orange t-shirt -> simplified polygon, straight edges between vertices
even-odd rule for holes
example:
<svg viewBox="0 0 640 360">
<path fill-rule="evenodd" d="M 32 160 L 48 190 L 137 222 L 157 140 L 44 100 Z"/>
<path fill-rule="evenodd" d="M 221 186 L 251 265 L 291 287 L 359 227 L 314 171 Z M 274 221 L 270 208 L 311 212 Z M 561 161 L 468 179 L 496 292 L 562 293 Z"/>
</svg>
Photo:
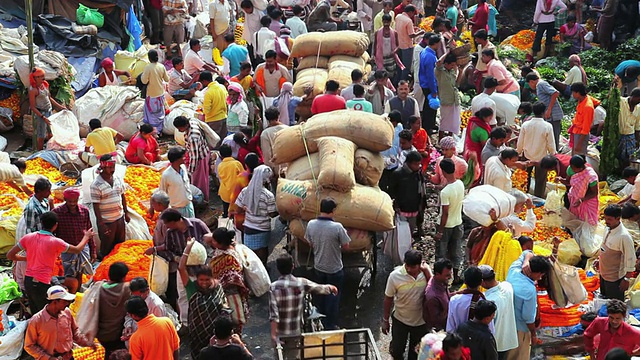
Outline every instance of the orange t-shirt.
<svg viewBox="0 0 640 360">
<path fill-rule="evenodd" d="M 600 103 L 600 101 L 588 95 L 576 106 L 576 113 L 572 122 L 573 130 L 572 128 L 572 133 L 576 134 L 585 135 L 590 133 L 590 129 L 593 122 L 593 120 L 595 109 Z"/>
<path fill-rule="evenodd" d="M 132 360 L 152 359 L 157 360 L 173 360 L 173 355 L 174 351 L 178 350 L 180 345 L 180 340 L 173 324 L 169 318 L 161 317 L 157 317 L 152 314 L 148 314 L 145 318 L 138 322 L 138 329 L 133 334 L 130 339 L 129 348 Z"/>
</svg>

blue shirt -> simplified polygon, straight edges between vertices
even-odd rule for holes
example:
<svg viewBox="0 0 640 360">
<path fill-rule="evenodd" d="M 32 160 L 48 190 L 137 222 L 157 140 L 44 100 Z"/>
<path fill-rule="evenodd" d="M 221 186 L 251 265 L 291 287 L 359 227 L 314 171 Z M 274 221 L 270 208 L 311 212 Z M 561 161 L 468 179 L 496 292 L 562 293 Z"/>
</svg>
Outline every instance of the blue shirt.
<svg viewBox="0 0 640 360">
<path fill-rule="evenodd" d="M 296 107 L 301 103 L 302 99 L 301 97 L 293 96 L 291 96 L 289 101 L 288 108 L 288 115 L 287 113 L 288 125 L 292 126 L 296 125 L 295 112 Z M 275 98 L 272 104 L 274 107 L 278 107 L 279 102 L 279 98 Z M 283 123 L 285 123 L 284 120 Z"/>
<path fill-rule="evenodd" d="M 630 78 L 626 76 L 625 75 L 625 71 L 630 67 L 636 67 L 640 68 L 640 61 L 636 60 L 626 60 L 624 61 L 623 61 L 617 66 L 615 70 L 615 74 L 622 78 L 623 82 L 629 82 L 634 80 L 634 78 Z"/>
<path fill-rule="evenodd" d="M 509 269 L 506 281 L 510 283 L 514 290 L 514 305 L 516 324 L 517 330 L 521 332 L 530 332 L 526 324 L 533 324 L 535 321 L 537 306 L 537 292 L 535 284 L 533 280 L 521 272 L 525 254 L 528 252 L 526 250 L 517 260 L 513 262 Z"/>
<path fill-rule="evenodd" d="M 551 96 L 558 92 L 556 89 L 547 82 L 543 80 L 539 80 L 535 91 L 539 101 L 543 103 L 548 107 L 551 101 Z M 547 121 L 561 121 L 564 115 L 563 111 L 560 105 L 559 99 L 557 99 L 552 109 L 551 115 L 551 119 L 544 119 Z"/>
<path fill-rule="evenodd" d="M 240 71 L 240 64 L 247 60 L 248 51 L 245 47 L 235 44 L 231 44 L 222 52 L 221 56 L 227 58 L 229 62 L 230 70 L 229 75 L 230 77 L 238 75 Z"/>
<path fill-rule="evenodd" d="M 438 92 L 437 81 L 435 75 L 435 67 L 437 60 L 436 54 L 434 50 L 427 46 L 420 54 L 419 82 L 421 87 L 424 89 L 429 89 L 432 94 Z"/>
</svg>

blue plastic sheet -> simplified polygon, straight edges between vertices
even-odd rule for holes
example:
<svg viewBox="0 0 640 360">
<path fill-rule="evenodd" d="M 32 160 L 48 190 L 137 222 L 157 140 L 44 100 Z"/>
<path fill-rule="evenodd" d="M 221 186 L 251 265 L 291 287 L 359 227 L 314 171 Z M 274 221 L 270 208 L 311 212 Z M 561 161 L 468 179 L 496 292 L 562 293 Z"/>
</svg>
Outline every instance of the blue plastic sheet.
<svg viewBox="0 0 640 360">
<path fill-rule="evenodd" d="M 73 80 L 71 84 L 75 92 L 76 98 L 81 97 L 90 87 L 93 78 L 95 73 L 94 70 L 96 62 L 96 58 L 94 57 L 83 58 L 75 57 L 68 58 L 68 62 L 73 66 L 77 73 Z"/>
<path fill-rule="evenodd" d="M 140 23 L 135 14 L 133 6 L 131 6 L 128 13 L 127 18 L 127 30 L 131 37 L 131 41 L 134 48 L 132 52 L 138 50 L 142 45 L 141 37 L 142 33 L 142 28 Z"/>
</svg>

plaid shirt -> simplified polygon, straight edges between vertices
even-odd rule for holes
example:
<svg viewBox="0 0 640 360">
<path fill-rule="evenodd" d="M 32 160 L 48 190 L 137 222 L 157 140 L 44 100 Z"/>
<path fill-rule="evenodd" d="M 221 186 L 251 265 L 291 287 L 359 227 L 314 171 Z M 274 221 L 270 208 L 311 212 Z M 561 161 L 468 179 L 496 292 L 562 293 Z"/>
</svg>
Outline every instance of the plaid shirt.
<svg viewBox="0 0 640 360">
<path fill-rule="evenodd" d="M 58 224 L 55 235 L 71 245 L 78 245 L 84 236 L 84 231 L 88 230 L 91 226 L 89 210 L 86 206 L 78 203 L 78 213 L 69 212 L 69 208 L 65 203 L 53 209 L 53 212 L 57 214 L 58 218 Z M 96 257 L 96 249 L 93 236 L 88 243 L 90 250 L 91 257 Z"/>
<path fill-rule="evenodd" d="M 195 172 L 199 161 L 205 159 L 209 151 L 208 144 L 206 139 L 200 128 L 200 125 L 197 119 L 191 119 L 189 127 L 185 133 L 185 139 L 186 143 L 185 146 L 187 153 L 186 163 L 188 167 L 189 173 Z"/>
<path fill-rule="evenodd" d="M 25 222 L 27 233 L 31 233 L 36 231 L 41 230 L 40 216 L 44 213 L 48 211 L 48 199 L 44 199 L 40 202 L 35 196 L 31 196 L 25 207 L 23 211 L 23 215 Z"/>
<path fill-rule="evenodd" d="M 224 309 L 228 307 L 226 303 L 226 296 L 221 285 L 218 284 L 216 287 L 207 293 L 199 291 L 192 295 L 189 301 L 188 324 L 191 338 L 199 343 L 204 343 L 205 347 L 209 343 L 209 339 L 214 335 L 214 320 L 222 313 Z"/>
<path fill-rule="evenodd" d="M 182 218 L 187 224 L 187 228 L 185 232 L 180 232 L 179 230 L 171 229 L 167 229 L 165 240 L 166 241 L 165 245 L 167 250 L 175 256 L 181 256 L 186 246 L 187 239 L 192 237 L 196 239 L 197 242 L 203 243 L 203 235 L 210 233 L 210 231 L 206 224 L 202 220 L 195 218 Z"/>
<path fill-rule="evenodd" d="M 164 25 L 176 25 L 183 24 L 186 18 L 186 14 L 188 10 L 186 0 L 163 0 L 162 3 L 163 4 L 162 8 L 164 12 Z M 171 14 L 168 12 L 174 9 L 183 10 L 179 13 Z"/>
<path fill-rule="evenodd" d="M 298 278 L 290 274 L 282 276 L 270 285 L 269 297 L 270 303 L 269 309 L 270 321 L 278 323 L 278 335 L 282 336 L 297 335 L 301 334 L 301 328 L 303 321 L 304 298 L 306 291 L 317 295 L 322 294 L 326 295 L 330 293 L 330 286 L 317 284 L 305 278 Z"/>
</svg>

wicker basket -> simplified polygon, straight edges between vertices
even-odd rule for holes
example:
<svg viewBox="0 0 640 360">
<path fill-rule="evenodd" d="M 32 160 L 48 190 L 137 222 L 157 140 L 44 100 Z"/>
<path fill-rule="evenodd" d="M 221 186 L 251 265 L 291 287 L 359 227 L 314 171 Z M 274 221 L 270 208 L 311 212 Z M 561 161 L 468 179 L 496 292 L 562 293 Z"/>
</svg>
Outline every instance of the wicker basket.
<svg viewBox="0 0 640 360">
<path fill-rule="evenodd" d="M 458 66 L 466 66 L 471 60 L 471 56 L 468 54 L 457 58 L 457 60 L 456 62 Z"/>
<path fill-rule="evenodd" d="M 455 48 L 451 50 L 451 52 L 459 58 L 464 56 L 468 56 L 471 49 L 471 44 L 468 44 L 468 43 L 461 46 Z"/>
</svg>

